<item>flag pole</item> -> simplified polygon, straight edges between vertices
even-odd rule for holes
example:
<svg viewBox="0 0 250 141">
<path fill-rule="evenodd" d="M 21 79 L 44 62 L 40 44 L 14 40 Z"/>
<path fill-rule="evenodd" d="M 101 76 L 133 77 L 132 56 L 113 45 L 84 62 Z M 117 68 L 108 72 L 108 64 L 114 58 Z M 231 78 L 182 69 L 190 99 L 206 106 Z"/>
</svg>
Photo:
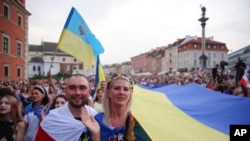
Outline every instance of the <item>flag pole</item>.
<svg viewBox="0 0 250 141">
<path fill-rule="evenodd" d="M 54 59 L 57 53 L 57 46 L 54 51 L 54 56 L 53 54 L 52 60 L 50 65 L 49 70 L 50 71 L 53 65 Z"/>
</svg>

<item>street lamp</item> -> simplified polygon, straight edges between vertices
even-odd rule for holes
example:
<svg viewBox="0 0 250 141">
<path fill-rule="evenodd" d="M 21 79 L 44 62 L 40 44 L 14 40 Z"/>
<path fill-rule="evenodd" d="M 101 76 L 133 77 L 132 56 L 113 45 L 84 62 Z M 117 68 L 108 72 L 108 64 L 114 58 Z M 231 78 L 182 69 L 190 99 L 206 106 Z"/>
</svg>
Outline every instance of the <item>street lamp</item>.
<svg viewBox="0 0 250 141">
<path fill-rule="evenodd" d="M 210 18 L 205 17 L 206 8 L 203 6 L 201 6 L 202 13 L 202 17 L 198 20 L 201 22 L 202 30 L 202 54 L 199 58 L 200 62 L 202 68 L 206 68 L 206 60 L 209 58 L 205 55 L 204 51 L 205 53 L 205 29 L 206 21 Z"/>
</svg>

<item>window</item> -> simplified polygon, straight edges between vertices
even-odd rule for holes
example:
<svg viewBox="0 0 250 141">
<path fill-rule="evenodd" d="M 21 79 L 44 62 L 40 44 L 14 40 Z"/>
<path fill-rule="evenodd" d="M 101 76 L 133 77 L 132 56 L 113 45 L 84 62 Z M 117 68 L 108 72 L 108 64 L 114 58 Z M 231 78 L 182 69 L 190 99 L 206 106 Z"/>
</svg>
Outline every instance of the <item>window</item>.
<svg viewBox="0 0 250 141">
<path fill-rule="evenodd" d="M 221 56 L 221 60 L 224 60 L 224 54 L 222 52 Z"/>
<path fill-rule="evenodd" d="M 20 15 L 18 15 L 18 23 L 17 21 L 18 25 L 18 26 L 22 26 L 22 16 Z"/>
<path fill-rule="evenodd" d="M 157 58 L 161 58 L 162 56 L 162 54 L 159 54 L 155 57 Z"/>
<path fill-rule="evenodd" d="M 9 54 L 9 37 L 8 37 L 4 35 L 3 38 L 3 53 L 8 54 Z"/>
<path fill-rule="evenodd" d="M 221 45 L 221 49 L 225 48 L 224 47 L 224 45 Z"/>
<path fill-rule="evenodd" d="M 207 48 L 210 49 L 210 45 L 208 43 Z"/>
<path fill-rule="evenodd" d="M 70 70 L 70 65 L 67 65 L 66 70 L 68 73 Z"/>
<path fill-rule="evenodd" d="M 209 52 L 208 55 L 208 59 L 212 58 L 211 57 Z"/>
<path fill-rule="evenodd" d="M 63 58 L 62 57 L 62 61 L 65 61 L 67 59 Z"/>
<path fill-rule="evenodd" d="M 75 62 L 78 60 L 74 59 L 74 63 Z"/>
<path fill-rule="evenodd" d="M 215 54 L 214 52 L 213 57 L 216 58 L 216 53 Z"/>
<path fill-rule="evenodd" d="M 9 77 L 9 65 L 4 65 L 4 75 L 5 77 Z"/>
<path fill-rule="evenodd" d="M 4 17 L 9 18 L 9 6 L 6 4 L 4 4 L 3 11 Z"/>
<path fill-rule="evenodd" d="M 197 48 L 197 44 L 193 44 L 193 47 L 196 48 Z"/>
<path fill-rule="evenodd" d="M 36 66 L 33 66 L 33 71 L 36 71 Z"/>
<path fill-rule="evenodd" d="M 21 77 L 21 68 L 19 66 L 17 69 L 17 77 Z"/>
<path fill-rule="evenodd" d="M 213 48 L 216 49 L 216 45 L 214 45 Z"/>
<path fill-rule="evenodd" d="M 38 74 L 40 77 L 41 73 L 41 68 L 42 67 L 38 66 Z"/>
<path fill-rule="evenodd" d="M 17 44 L 17 57 L 22 57 L 21 54 L 22 45 L 20 41 L 18 41 Z"/>
<path fill-rule="evenodd" d="M 197 63 L 195 59 L 194 61 L 194 66 L 196 66 L 196 62 Z"/>
</svg>

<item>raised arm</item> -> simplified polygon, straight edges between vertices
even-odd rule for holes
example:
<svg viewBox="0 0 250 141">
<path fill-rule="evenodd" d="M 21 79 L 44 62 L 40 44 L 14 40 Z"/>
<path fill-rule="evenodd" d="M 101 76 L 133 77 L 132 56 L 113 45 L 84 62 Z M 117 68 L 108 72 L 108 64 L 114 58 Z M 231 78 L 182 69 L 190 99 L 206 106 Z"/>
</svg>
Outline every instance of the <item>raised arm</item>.
<svg viewBox="0 0 250 141">
<path fill-rule="evenodd" d="M 58 91 L 56 86 L 53 80 L 51 73 L 51 69 L 49 69 L 48 73 L 47 71 L 47 76 L 49 83 L 49 85 L 51 85 L 55 93 L 57 94 Z"/>
<path fill-rule="evenodd" d="M 92 140 L 95 141 L 101 141 L 100 136 L 100 127 L 98 123 L 94 118 L 93 116 L 88 115 L 87 111 L 85 107 L 83 107 L 82 110 L 81 118 L 82 122 L 87 128 L 91 133 L 92 135 Z"/>
</svg>

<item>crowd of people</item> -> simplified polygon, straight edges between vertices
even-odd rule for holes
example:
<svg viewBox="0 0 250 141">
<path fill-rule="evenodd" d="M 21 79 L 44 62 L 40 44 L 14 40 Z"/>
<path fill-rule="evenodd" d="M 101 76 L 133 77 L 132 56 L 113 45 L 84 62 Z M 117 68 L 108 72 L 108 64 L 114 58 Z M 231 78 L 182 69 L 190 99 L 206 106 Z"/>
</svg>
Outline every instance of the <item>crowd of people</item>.
<svg viewBox="0 0 250 141">
<path fill-rule="evenodd" d="M 237 63 L 235 65 L 235 71 L 227 71 L 222 69 L 219 64 L 217 64 L 209 71 L 205 71 L 202 75 L 197 71 L 192 72 L 187 75 L 180 73 L 164 75 L 158 76 L 160 75 L 154 76 L 141 76 L 135 78 L 137 79 L 133 79 L 133 82 L 137 84 L 152 87 L 156 87 L 164 85 L 169 85 L 173 84 L 180 85 L 186 85 L 192 83 L 196 83 L 201 85 L 202 86 L 222 94 L 226 94 L 245 97 L 250 97 L 250 66 L 248 66 L 239 58 Z"/>
<path fill-rule="evenodd" d="M 132 100 L 133 86 L 129 78 L 123 75 L 112 76 L 110 81 L 102 81 L 98 90 L 94 91 L 95 95 L 90 95 L 93 90 L 92 79 L 79 74 L 72 75 L 71 77 L 63 80 L 55 80 L 51 78 L 50 72 L 48 72 L 48 78 L 40 80 L 18 81 L 19 82 L 9 81 L 1 81 L 0 86 L 0 141 L 8 141 L 57 140 L 91 140 L 95 141 L 102 140 L 133 140 L 137 139 L 150 140 L 150 139 L 133 116 L 131 112 L 130 107 Z"/>
<path fill-rule="evenodd" d="M 150 138 L 134 117 L 130 109 L 133 97 L 133 84 L 144 85 L 154 87 L 173 84 L 180 85 L 186 85 L 192 83 L 196 83 L 207 88 L 218 92 L 218 94 L 226 94 L 245 97 L 250 97 L 250 88 L 241 81 L 245 72 L 247 72 L 249 82 L 250 68 L 239 59 L 238 63 L 235 66 L 236 74 L 222 72 L 218 64 L 209 72 L 202 75 L 196 72 L 190 73 L 189 75 L 177 74 L 170 74 L 151 76 L 128 76 L 116 73 L 106 78 L 107 81 L 101 81 L 100 87 L 94 89 L 94 78 L 78 74 L 73 75 L 69 78 L 62 80 L 53 79 L 49 70 L 46 79 L 16 81 L 0 81 L 0 141 L 30 141 L 34 140 L 38 141 L 43 140 L 90 140 L 97 141 L 102 140 L 107 141 L 116 140 L 123 141 L 146 140 L 151 140 Z"/>
</svg>

